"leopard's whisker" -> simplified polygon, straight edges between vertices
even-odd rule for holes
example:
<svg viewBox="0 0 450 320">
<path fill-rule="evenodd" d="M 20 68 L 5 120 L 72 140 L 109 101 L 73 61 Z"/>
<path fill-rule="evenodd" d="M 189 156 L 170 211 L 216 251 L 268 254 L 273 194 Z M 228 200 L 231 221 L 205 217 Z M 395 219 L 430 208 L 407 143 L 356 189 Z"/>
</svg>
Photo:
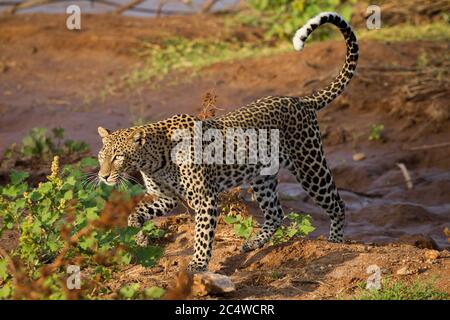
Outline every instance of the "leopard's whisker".
<svg viewBox="0 0 450 320">
<path fill-rule="evenodd" d="M 96 178 L 96 176 L 92 176 L 87 178 L 86 178 L 82 180 L 81 184 L 83 188 L 84 188 L 90 185 Z"/>
<path fill-rule="evenodd" d="M 143 187 L 144 187 L 140 181 L 134 177 L 126 173 L 124 173 L 123 176 L 126 180 L 133 182 Z"/>
</svg>

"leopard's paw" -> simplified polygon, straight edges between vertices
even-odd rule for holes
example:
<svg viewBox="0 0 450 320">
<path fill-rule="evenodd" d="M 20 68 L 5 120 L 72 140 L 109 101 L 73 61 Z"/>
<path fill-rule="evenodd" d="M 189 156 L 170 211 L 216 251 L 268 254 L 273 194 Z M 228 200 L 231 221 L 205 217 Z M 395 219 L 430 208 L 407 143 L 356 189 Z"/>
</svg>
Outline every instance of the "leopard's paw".
<svg viewBox="0 0 450 320">
<path fill-rule="evenodd" d="M 144 233 L 142 230 L 138 232 L 135 237 L 136 244 L 139 246 L 144 247 L 148 246 L 150 242 L 150 240 L 148 236 L 144 234 Z"/>
<path fill-rule="evenodd" d="M 257 249 L 263 246 L 265 244 L 260 241 L 254 239 L 250 239 L 250 240 L 245 241 L 243 245 L 241 246 L 241 250 L 239 250 L 243 253 L 252 251 Z"/>
<path fill-rule="evenodd" d="M 331 236 L 331 234 L 328 238 L 328 241 L 334 243 L 343 243 L 344 241 L 343 237 L 341 234 L 340 236 L 336 235 Z"/>
<path fill-rule="evenodd" d="M 187 271 L 191 273 L 195 273 L 207 271 L 207 264 L 196 262 L 194 261 L 192 261 L 188 264 Z"/>
</svg>

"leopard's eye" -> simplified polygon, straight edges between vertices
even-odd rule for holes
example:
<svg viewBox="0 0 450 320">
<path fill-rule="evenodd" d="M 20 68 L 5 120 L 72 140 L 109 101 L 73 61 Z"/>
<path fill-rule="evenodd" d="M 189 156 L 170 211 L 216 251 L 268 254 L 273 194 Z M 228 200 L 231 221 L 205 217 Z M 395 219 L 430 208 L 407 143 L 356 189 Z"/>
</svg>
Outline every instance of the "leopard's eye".
<svg viewBox="0 0 450 320">
<path fill-rule="evenodd" d="M 124 160 L 124 156 L 122 155 L 115 155 L 114 159 L 112 160 L 115 161 L 120 161 Z"/>
</svg>

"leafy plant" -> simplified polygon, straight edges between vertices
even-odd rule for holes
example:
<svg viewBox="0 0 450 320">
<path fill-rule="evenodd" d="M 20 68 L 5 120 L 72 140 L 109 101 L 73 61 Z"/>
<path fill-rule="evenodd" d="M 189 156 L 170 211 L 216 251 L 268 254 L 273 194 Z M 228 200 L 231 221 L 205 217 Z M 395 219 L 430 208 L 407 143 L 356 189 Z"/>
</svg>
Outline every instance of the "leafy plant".
<svg viewBox="0 0 450 320">
<path fill-rule="evenodd" d="M 245 218 L 240 214 L 239 214 L 235 216 L 230 215 L 224 216 L 223 219 L 227 224 L 230 224 L 234 226 L 234 231 L 236 235 L 240 237 L 245 239 L 249 239 L 253 232 L 253 228 L 254 222 L 252 216 Z"/>
<path fill-rule="evenodd" d="M 282 226 L 278 228 L 273 237 L 272 240 L 273 243 L 276 244 L 282 243 L 287 241 L 294 237 L 299 236 L 306 236 L 310 233 L 316 229 L 312 224 L 312 219 L 310 215 L 303 215 L 296 213 L 291 213 L 284 217 L 292 222 L 287 226 L 282 225 Z"/>
<path fill-rule="evenodd" d="M 21 156 L 27 158 L 33 157 L 48 158 L 54 155 L 71 154 L 71 153 L 84 152 L 89 150 L 89 146 L 85 142 L 72 140 L 64 140 L 64 128 L 53 128 L 50 135 L 46 128 L 33 128 L 22 139 L 19 151 Z M 12 156 L 13 150 L 11 149 L 7 149 L 4 154 L 5 158 L 9 158 Z"/>
<path fill-rule="evenodd" d="M 119 293 L 122 298 L 127 299 L 131 299 L 135 297 L 139 292 L 140 286 L 138 283 L 132 283 L 124 286 L 119 289 Z"/>
<path fill-rule="evenodd" d="M 64 266 L 71 264 L 80 266 L 88 276 L 84 288 L 77 294 L 90 298 L 90 286 L 103 290 L 108 290 L 100 286 L 98 279 L 108 279 L 118 267 L 132 263 L 137 263 L 147 266 L 152 266 L 162 254 L 163 250 L 160 246 L 152 245 L 145 247 L 137 246 L 134 239 L 139 229 L 127 227 L 127 216 L 134 206 L 142 197 L 142 189 L 137 185 L 129 185 L 127 194 L 118 192 L 112 187 L 103 185 L 91 190 L 85 189 L 83 170 L 97 163 L 95 159 L 85 157 L 78 164 L 59 168 L 59 159 L 56 155 L 53 161 L 51 173 L 44 182 L 33 188 L 26 183 L 28 173 L 12 171 L 10 177 L 11 183 L 5 186 L 0 186 L 0 236 L 6 230 L 12 230 L 20 235 L 17 246 L 9 253 L 0 251 L 0 298 L 72 298 L 74 293 L 68 292 L 63 280 L 66 276 Z M 144 232 L 152 238 L 158 238 L 164 234 L 162 230 L 157 229 L 153 223 L 149 222 L 144 226 Z"/>
<path fill-rule="evenodd" d="M 243 12 L 240 17 L 241 21 L 245 24 L 264 28 L 266 31 L 266 38 L 285 39 L 291 39 L 296 30 L 305 24 L 309 19 L 322 12 L 327 11 L 335 11 L 340 13 L 347 21 L 350 20 L 352 12 L 352 5 L 357 1 L 353 0 L 265 0 L 251 0 L 247 2 L 251 10 Z M 319 28 L 312 36 L 317 39 L 329 38 L 331 29 L 325 28 Z"/>
<path fill-rule="evenodd" d="M 382 284 L 382 289 L 378 290 L 374 289 L 365 289 L 361 292 L 357 294 L 356 298 L 362 300 L 445 300 L 450 299 L 450 295 L 448 293 L 442 292 L 435 288 L 432 283 L 415 282 L 411 284 L 386 280 Z"/>
<path fill-rule="evenodd" d="M 384 129 L 384 125 L 382 124 L 375 124 L 373 125 L 372 125 L 368 139 L 371 141 L 377 141 L 381 139 L 382 137 L 382 133 Z"/>
<path fill-rule="evenodd" d="M 124 286 L 119 289 L 119 294 L 121 298 L 129 300 L 130 299 L 135 299 L 137 298 L 142 299 L 158 299 L 162 298 L 165 293 L 165 289 L 154 286 L 140 290 L 140 285 L 137 283 L 131 283 Z"/>
</svg>

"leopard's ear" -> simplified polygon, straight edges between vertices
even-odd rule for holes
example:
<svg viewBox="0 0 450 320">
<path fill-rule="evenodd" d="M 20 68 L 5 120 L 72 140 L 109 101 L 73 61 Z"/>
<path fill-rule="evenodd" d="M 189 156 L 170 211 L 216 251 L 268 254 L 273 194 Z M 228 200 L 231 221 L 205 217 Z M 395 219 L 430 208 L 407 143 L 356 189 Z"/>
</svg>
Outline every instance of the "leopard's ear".
<svg viewBox="0 0 450 320">
<path fill-rule="evenodd" d="M 132 140 L 135 145 L 142 146 L 145 144 L 146 140 L 146 133 L 144 129 L 140 128 L 135 130 L 130 134 L 130 140 Z"/>
<path fill-rule="evenodd" d="M 111 132 L 111 131 L 102 127 L 98 127 L 98 132 L 100 136 L 102 139 L 109 135 Z"/>
</svg>

